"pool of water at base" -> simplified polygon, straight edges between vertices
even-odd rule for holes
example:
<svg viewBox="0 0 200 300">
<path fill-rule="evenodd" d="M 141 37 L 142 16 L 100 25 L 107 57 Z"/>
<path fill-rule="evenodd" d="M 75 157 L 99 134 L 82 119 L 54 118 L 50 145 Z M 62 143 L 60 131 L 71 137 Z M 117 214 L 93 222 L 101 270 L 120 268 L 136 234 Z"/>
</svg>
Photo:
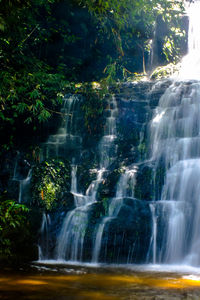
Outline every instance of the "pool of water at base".
<svg viewBox="0 0 200 300">
<path fill-rule="evenodd" d="M 31 299 L 38 300 L 109 300 L 129 300 L 138 299 L 142 300 L 173 299 L 191 299 L 200 300 L 200 269 L 181 266 L 163 266 L 155 265 L 141 266 L 128 265 L 124 266 L 106 265 L 99 265 L 101 266 L 86 264 L 79 265 L 72 263 L 63 263 L 37 262 L 28 267 L 20 267 L 17 271 L 7 267 L 0 271 L 0 299 L 18 299 L 27 300 Z"/>
</svg>

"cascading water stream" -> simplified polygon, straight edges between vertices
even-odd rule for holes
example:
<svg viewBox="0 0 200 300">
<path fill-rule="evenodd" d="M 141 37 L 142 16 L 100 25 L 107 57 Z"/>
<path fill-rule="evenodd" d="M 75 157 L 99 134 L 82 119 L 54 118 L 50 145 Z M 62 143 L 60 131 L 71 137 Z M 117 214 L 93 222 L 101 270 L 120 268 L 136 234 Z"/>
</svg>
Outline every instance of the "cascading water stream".
<svg viewBox="0 0 200 300">
<path fill-rule="evenodd" d="M 29 194 L 30 183 L 32 175 L 32 169 L 30 169 L 26 178 L 22 180 L 19 180 L 19 194 L 18 201 L 19 203 L 23 203 L 27 201 L 27 199 L 26 199 L 28 194 Z"/>
<path fill-rule="evenodd" d="M 102 219 L 101 223 L 99 224 L 97 228 L 96 235 L 94 243 L 94 247 L 92 257 L 92 262 L 98 263 L 102 244 L 102 239 L 104 231 L 105 228 L 113 218 L 116 218 L 122 206 L 123 202 L 123 198 L 127 197 L 131 197 L 134 198 L 134 189 L 136 182 L 136 175 L 137 169 L 136 167 L 130 170 L 128 168 L 121 176 L 117 185 L 117 188 L 115 197 L 111 199 L 108 210 L 108 215 Z"/>
<path fill-rule="evenodd" d="M 43 159 L 46 158 L 53 157 L 66 156 L 66 151 L 76 150 L 76 156 L 79 156 L 81 147 L 82 139 L 78 133 L 78 129 L 77 118 L 73 115 L 75 115 L 77 111 L 77 107 L 79 106 L 80 99 L 79 95 L 67 95 L 64 99 L 64 104 L 61 110 L 63 117 L 61 126 L 58 130 L 57 134 L 50 135 L 47 141 L 43 146 Z M 39 252 L 39 260 L 49 259 L 49 234 L 51 222 L 51 218 L 49 214 L 44 213 L 43 216 L 40 229 L 41 237 L 40 242 L 38 246 Z M 72 157 L 72 162 L 71 166 L 72 170 L 72 176 L 71 191 L 74 196 L 75 205 L 79 206 L 85 201 L 84 197 L 80 197 L 83 195 L 79 195 L 77 191 L 76 171 L 76 167 L 74 164 L 74 160 Z M 61 249 L 60 245 L 58 248 Z M 61 234 L 62 237 L 62 231 Z"/>
<path fill-rule="evenodd" d="M 45 213 L 43 213 L 42 220 L 42 222 L 40 230 L 41 239 L 41 243 L 42 244 L 38 245 L 38 251 L 39 261 L 41 261 L 46 258 L 48 257 L 49 253 L 49 230 L 51 223 L 51 219 L 49 214 Z"/>
<path fill-rule="evenodd" d="M 180 71 L 179 78 L 183 80 L 186 79 L 186 80 L 191 79 L 200 79 L 200 54 L 199 56 L 200 50 L 200 20 L 199 16 L 200 8 L 200 1 L 197 0 L 192 3 L 188 2 L 185 2 L 186 10 L 187 14 L 189 18 L 189 23 L 188 44 L 188 54 L 183 58 Z"/>
<path fill-rule="evenodd" d="M 96 201 L 96 196 L 99 186 L 103 179 L 104 174 L 111 162 L 116 151 L 114 143 L 116 130 L 116 123 L 115 119 L 117 114 L 117 104 L 115 98 L 113 97 L 110 102 L 110 116 L 106 120 L 105 128 L 105 132 L 99 144 L 98 148 L 99 156 L 100 156 L 99 163 L 99 169 L 97 172 L 97 176 L 96 180 L 92 181 L 87 190 L 85 195 L 78 193 L 77 182 L 77 166 L 72 166 L 72 173 L 71 192 L 74 196 L 75 202 L 75 209 L 69 212 L 66 216 L 62 226 L 61 232 L 58 238 L 57 244 L 56 259 L 61 260 L 82 261 L 83 257 L 83 252 L 84 240 L 86 231 L 88 224 L 89 213 L 93 205 Z"/>
<path fill-rule="evenodd" d="M 68 149 L 73 148 L 71 149 L 79 148 L 81 144 L 82 140 L 80 136 L 77 132 L 78 130 L 78 126 L 76 120 L 74 120 L 74 115 L 78 106 L 80 101 L 80 97 L 77 95 L 69 95 L 64 98 L 64 104 L 62 110 L 61 108 L 61 112 L 63 115 L 63 120 L 62 124 L 57 133 L 57 134 L 50 135 L 47 141 L 44 145 L 44 149 L 43 153 L 44 157 L 48 159 L 49 157 L 54 156 L 54 157 L 65 156 L 66 149 Z"/>
<path fill-rule="evenodd" d="M 18 152 L 17 155 L 15 164 L 14 168 L 14 172 L 12 180 L 15 181 L 17 181 L 19 183 L 19 187 L 18 202 L 20 203 L 24 203 L 28 202 L 30 195 L 30 183 L 32 176 L 32 169 L 30 165 L 25 159 L 21 160 L 20 157 L 20 152 Z M 26 170 L 26 174 L 22 174 L 24 173 L 24 170 Z M 22 163 L 22 167 L 21 165 Z"/>
<path fill-rule="evenodd" d="M 91 203 L 88 197 L 78 193 L 77 188 L 77 166 L 72 164 L 71 188 L 71 192 L 74 196 L 75 204 L 76 208 L 68 213 L 65 218 L 58 241 L 57 252 L 57 259 L 62 260 L 68 259 L 73 261 L 82 260 L 83 247 L 85 232 L 87 227 L 88 221 L 88 215 L 89 207 Z"/>
<path fill-rule="evenodd" d="M 150 204 L 152 215 L 152 235 L 150 244 L 151 262 L 156 263 L 184 264 L 200 265 L 200 236 L 199 232 L 200 218 L 200 185 L 199 181 L 200 175 L 200 82 L 196 80 L 200 79 L 200 20 L 199 16 L 200 8 L 200 2 L 197 1 L 190 4 L 189 11 L 190 22 L 188 55 L 183 59 L 181 72 L 179 78 L 169 87 L 161 98 L 150 125 L 152 152 L 152 159 L 155 163 L 155 173 L 161 171 L 166 172 L 160 200 L 158 199 Z"/>
</svg>

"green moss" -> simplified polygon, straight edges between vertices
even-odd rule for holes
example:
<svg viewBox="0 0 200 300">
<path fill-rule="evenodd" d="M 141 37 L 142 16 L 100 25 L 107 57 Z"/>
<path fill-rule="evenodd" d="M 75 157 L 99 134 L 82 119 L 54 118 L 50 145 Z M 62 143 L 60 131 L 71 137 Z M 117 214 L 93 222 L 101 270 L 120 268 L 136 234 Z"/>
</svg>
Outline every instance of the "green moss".
<svg viewBox="0 0 200 300">
<path fill-rule="evenodd" d="M 150 79 L 154 79 L 154 80 L 166 78 L 171 77 L 173 75 L 177 74 L 179 72 L 180 68 L 180 64 L 176 64 L 176 65 L 172 63 L 169 64 L 165 66 L 160 66 L 156 68 L 150 76 Z"/>
<path fill-rule="evenodd" d="M 147 74 L 141 73 L 134 73 L 134 75 L 127 77 L 127 81 L 135 82 L 146 81 L 148 79 Z"/>
<path fill-rule="evenodd" d="M 38 164 L 33 168 L 32 185 L 33 204 L 44 208 L 49 211 L 56 207 L 58 203 L 62 200 L 62 193 L 69 191 L 70 187 L 70 166 L 68 162 L 69 161 L 65 161 L 52 159 Z"/>
</svg>

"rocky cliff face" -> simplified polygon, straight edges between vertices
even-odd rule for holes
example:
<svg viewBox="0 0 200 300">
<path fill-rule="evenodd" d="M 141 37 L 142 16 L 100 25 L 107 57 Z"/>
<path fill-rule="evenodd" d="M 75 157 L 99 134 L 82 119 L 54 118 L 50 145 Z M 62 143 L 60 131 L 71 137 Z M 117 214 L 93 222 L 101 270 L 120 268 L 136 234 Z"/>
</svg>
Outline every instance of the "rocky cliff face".
<svg viewBox="0 0 200 300">
<path fill-rule="evenodd" d="M 101 118 L 96 120 L 96 127 L 101 128 L 102 136 L 90 136 L 86 130 L 84 114 L 82 107 L 85 101 L 82 96 L 68 95 L 62 109 L 64 116 L 54 134 L 49 136 L 41 145 L 40 162 L 35 162 L 32 166 L 32 175 L 29 171 L 31 167 L 27 161 L 19 154 L 10 168 L 10 175 L 15 173 L 14 177 L 15 186 L 19 185 L 20 202 L 28 203 L 40 218 L 36 226 L 39 233 L 39 259 L 60 259 L 84 261 L 121 263 L 134 262 L 144 262 L 147 256 L 151 234 L 152 218 L 149 203 L 160 191 L 163 178 L 162 171 L 157 177 L 157 188 L 156 192 L 153 172 L 154 166 L 149 153 L 149 122 L 161 96 L 170 84 L 170 79 L 156 83 L 152 82 L 125 83 L 110 89 L 110 93 L 104 101 L 104 110 Z"/>
</svg>

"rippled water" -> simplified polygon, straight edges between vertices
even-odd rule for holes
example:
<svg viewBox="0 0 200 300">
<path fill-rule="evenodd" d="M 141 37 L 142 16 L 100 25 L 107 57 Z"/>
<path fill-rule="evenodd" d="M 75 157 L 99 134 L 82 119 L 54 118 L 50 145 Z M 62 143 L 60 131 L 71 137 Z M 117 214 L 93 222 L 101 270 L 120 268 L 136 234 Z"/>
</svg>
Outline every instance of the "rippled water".
<svg viewBox="0 0 200 300">
<path fill-rule="evenodd" d="M 57 265 L 33 264 L 29 270 L 23 269 L 14 272 L 8 269 L 0 272 L 0 299 L 21 299 L 25 300 L 32 299 L 56 299 L 60 300 L 64 299 L 77 300 L 94 300 L 98 299 L 105 300 L 123 300 L 142 299 L 146 300 L 151 299 L 200 299 L 200 270 L 194 269 L 195 270 L 182 268 L 182 272 L 170 272 L 167 268 L 160 270 L 160 266 L 148 267 L 148 271 L 144 266 L 137 267 L 131 266 L 126 267 L 105 266 L 97 267 L 90 265 L 84 265 L 80 266 L 74 265 Z"/>
</svg>

